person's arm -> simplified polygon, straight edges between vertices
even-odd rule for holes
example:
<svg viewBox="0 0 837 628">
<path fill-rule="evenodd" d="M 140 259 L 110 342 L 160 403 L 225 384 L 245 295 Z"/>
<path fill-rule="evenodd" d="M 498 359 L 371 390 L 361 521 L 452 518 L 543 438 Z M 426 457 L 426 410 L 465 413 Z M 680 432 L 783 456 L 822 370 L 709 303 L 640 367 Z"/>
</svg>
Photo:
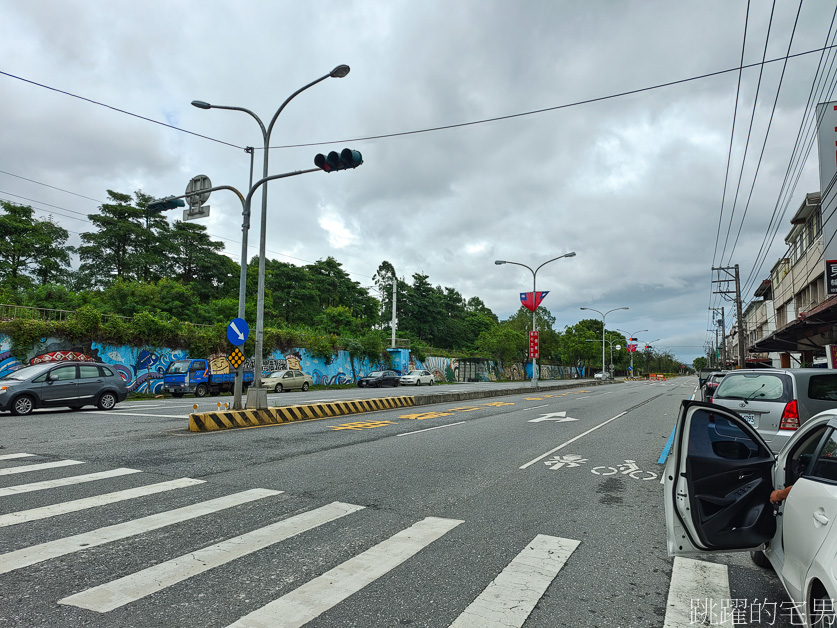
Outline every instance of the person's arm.
<svg viewBox="0 0 837 628">
<path fill-rule="evenodd" d="M 776 504 L 780 503 L 786 499 L 792 487 L 793 486 L 789 486 L 781 490 L 775 490 L 771 493 L 770 498 L 770 502 Z"/>
</svg>

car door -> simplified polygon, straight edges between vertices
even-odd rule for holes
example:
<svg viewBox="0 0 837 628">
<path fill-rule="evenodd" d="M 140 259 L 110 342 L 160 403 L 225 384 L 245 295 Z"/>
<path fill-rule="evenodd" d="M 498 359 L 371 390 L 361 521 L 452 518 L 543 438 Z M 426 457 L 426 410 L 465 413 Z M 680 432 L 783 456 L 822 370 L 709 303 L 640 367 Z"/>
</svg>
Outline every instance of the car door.
<svg viewBox="0 0 837 628">
<path fill-rule="evenodd" d="M 755 430 L 732 411 L 702 402 L 684 401 L 681 405 L 672 452 L 666 465 L 664 498 L 669 556 L 682 556 L 708 552 L 755 550 L 772 540 L 777 531 L 777 522 L 769 498 L 773 488 L 773 474 L 776 462 L 768 446 Z"/>
<path fill-rule="evenodd" d="M 282 380 L 283 386 L 286 390 L 292 390 L 298 387 L 300 384 L 293 371 L 287 371 L 284 375 Z"/>
<path fill-rule="evenodd" d="M 100 372 L 99 367 L 94 364 L 78 364 L 79 372 L 77 394 L 79 403 L 94 403 L 99 393 L 104 386 L 105 381 Z"/>
<path fill-rule="evenodd" d="M 78 398 L 77 389 L 77 368 L 75 364 L 58 366 L 50 370 L 40 390 L 41 405 L 46 406 L 66 406 L 77 405 Z"/>
<path fill-rule="evenodd" d="M 781 575 L 792 598 L 803 599 L 802 593 L 805 589 L 806 576 L 827 536 L 837 523 L 837 431 L 832 420 L 828 434 L 820 443 L 808 468 L 794 484 L 782 508 L 784 559 Z"/>
</svg>

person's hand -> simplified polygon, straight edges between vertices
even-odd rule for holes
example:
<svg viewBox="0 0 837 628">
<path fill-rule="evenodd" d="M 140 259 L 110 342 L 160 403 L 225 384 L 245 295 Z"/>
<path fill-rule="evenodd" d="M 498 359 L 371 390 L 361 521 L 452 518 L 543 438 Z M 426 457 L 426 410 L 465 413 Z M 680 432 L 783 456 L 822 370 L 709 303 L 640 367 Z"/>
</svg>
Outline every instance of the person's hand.
<svg viewBox="0 0 837 628">
<path fill-rule="evenodd" d="M 778 504 L 786 499 L 790 491 L 791 487 L 786 487 L 785 489 L 772 491 L 770 498 L 770 502 L 773 504 Z"/>
</svg>

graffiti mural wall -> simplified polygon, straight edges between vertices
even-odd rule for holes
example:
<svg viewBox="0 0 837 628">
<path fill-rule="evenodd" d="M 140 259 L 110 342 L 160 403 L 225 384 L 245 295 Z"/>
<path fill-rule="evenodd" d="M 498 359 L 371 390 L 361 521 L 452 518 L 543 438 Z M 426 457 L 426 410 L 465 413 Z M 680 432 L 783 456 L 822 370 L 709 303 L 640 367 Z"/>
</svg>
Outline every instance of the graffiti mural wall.
<svg viewBox="0 0 837 628">
<path fill-rule="evenodd" d="M 358 377 L 373 370 L 389 368 L 401 374 L 415 368 L 429 370 L 439 382 L 492 381 L 504 380 L 521 381 L 531 377 L 531 364 L 498 365 L 489 360 L 428 357 L 421 362 L 407 349 L 388 349 L 392 366 L 351 358 L 347 352 L 341 351 L 328 364 L 323 358 L 310 355 L 304 348 L 286 352 L 275 350 L 263 362 L 263 374 L 278 370 L 298 369 L 312 376 L 314 384 L 325 385 L 353 384 Z M 122 376 L 130 392 L 157 394 L 161 392 L 164 372 L 171 362 L 190 357 L 186 351 L 166 348 L 119 346 L 108 345 L 97 342 L 80 344 L 57 338 L 43 338 L 28 352 L 24 364 L 11 354 L 9 337 L 0 333 L 0 377 L 26 365 L 49 361 L 71 360 L 99 361 L 113 366 Z M 540 379 L 557 379 L 574 377 L 575 369 L 549 365 L 539 365 Z M 206 357 L 222 366 L 227 364 L 223 353 Z M 254 363 L 251 357 L 245 363 L 245 368 L 253 369 Z"/>
</svg>

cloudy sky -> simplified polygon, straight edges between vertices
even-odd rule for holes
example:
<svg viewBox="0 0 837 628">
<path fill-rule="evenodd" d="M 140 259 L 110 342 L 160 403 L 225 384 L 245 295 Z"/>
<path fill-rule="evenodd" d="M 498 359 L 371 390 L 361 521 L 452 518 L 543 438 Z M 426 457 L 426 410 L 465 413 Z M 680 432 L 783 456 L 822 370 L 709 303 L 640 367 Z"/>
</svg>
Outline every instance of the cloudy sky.
<svg viewBox="0 0 837 628">
<path fill-rule="evenodd" d="M 432 284 L 453 287 L 467 297 L 478 296 L 503 319 L 518 310 L 520 291 L 531 290 L 533 276 L 523 267 L 493 265 L 498 258 L 533 266 L 572 250 L 578 255 L 541 268 L 537 284 L 560 329 L 589 316 L 578 308 L 631 308 L 608 315 L 607 326 L 633 332 L 691 363 L 711 336 L 709 306 L 726 305 L 728 327 L 733 306 L 712 295 L 712 266 L 739 264 L 746 303 L 784 249 L 789 220 L 806 193 L 819 190 L 816 150 L 795 162 L 797 185 L 782 187 L 800 129 L 813 115 L 806 106 L 822 55 L 818 52 L 760 66 L 762 62 L 829 46 L 834 5 L 824 2 L 797 2 L 772 2 L 738 0 L 653 1 L 386 1 L 332 2 L 246 1 L 0 0 L 0 198 L 31 205 L 75 234 L 91 229 L 85 215 L 96 212 L 108 189 L 160 196 L 182 194 L 190 177 L 205 173 L 214 183 L 247 190 L 250 160 L 243 147 L 264 145 L 257 123 L 244 112 L 194 109 L 191 100 L 249 108 L 267 123 L 287 96 L 343 63 L 352 67 L 346 79 L 327 79 L 294 98 L 277 120 L 270 141 L 270 175 L 310 168 L 315 154 L 350 146 L 363 153 L 364 164 L 355 171 L 309 174 L 270 183 L 266 255 L 302 265 L 333 255 L 359 283 L 369 286 L 379 264 L 387 259 L 408 282 L 414 273 L 428 274 Z M 236 261 L 241 257 L 241 205 L 231 192 L 215 192 L 204 225 Z M 257 202 L 249 241 L 251 257 L 258 253 L 259 211 Z M 767 229 L 777 208 L 781 222 L 775 236 Z M 256 173 L 261 173 L 264 150 L 256 150 Z M 757 255 L 766 237 L 770 252 Z M 816 100 L 832 98 L 828 87 Z"/>
</svg>

